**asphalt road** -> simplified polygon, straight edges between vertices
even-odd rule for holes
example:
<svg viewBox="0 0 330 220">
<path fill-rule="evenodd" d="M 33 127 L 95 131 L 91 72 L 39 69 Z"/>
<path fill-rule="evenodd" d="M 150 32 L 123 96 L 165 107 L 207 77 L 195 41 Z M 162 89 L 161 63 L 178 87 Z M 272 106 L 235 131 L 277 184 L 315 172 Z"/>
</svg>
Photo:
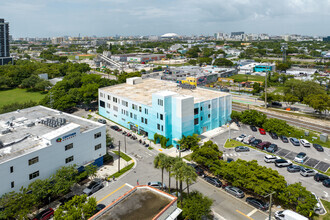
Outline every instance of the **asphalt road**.
<svg viewBox="0 0 330 220">
<path fill-rule="evenodd" d="M 313 177 L 304 177 L 297 173 L 289 173 L 286 168 L 278 168 L 272 163 L 265 163 L 264 160 L 265 152 L 257 151 L 259 150 L 250 149 L 250 152 L 235 152 L 234 149 L 227 149 L 223 148 L 225 142 L 229 137 L 229 132 L 224 133 L 210 139 L 218 144 L 220 150 L 224 152 L 224 159 L 229 157 L 235 159 L 240 158 L 246 160 L 257 160 L 260 165 L 264 166 L 269 167 L 276 170 L 285 177 L 286 181 L 290 184 L 294 183 L 299 182 L 310 191 L 315 193 L 319 197 L 324 199 L 330 201 L 330 193 L 329 188 L 324 187 L 321 182 L 314 181 Z M 262 135 L 258 132 L 251 131 L 249 127 L 242 124 L 239 131 L 231 130 L 230 138 L 235 138 L 243 134 L 252 135 L 259 139 L 273 143 L 277 144 L 280 148 L 285 149 L 288 151 L 295 152 L 296 154 L 300 152 L 305 152 L 309 157 L 314 158 L 327 163 L 330 163 L 330 149 L 325 148 L 325 152 L 320 152 L 316 151 L 312 146 L 311 148 L 297 147 L 294 146 L 290 143 L 283 143 L 280 139 L 274 140 L 270 137 L 268 133 L 266 135 Z"/>
</svg>

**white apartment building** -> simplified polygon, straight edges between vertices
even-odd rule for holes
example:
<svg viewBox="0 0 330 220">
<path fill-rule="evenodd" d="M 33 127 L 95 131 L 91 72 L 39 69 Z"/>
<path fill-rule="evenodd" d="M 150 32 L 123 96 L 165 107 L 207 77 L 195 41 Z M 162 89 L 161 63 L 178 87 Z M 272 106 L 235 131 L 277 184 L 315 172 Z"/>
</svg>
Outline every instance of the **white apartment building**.
<svg viewBox="0 0 330 220">
<path fill-rule="evenodd" d="M 60 167 L 75 164 L 79 167 L 91 163 L 99 166 L 103 164 L 103 157 L 106 153 L 106 125 L 48 108 L 41 106 L 37 106 L 0 115 L 0 174 L 1 178 L 0 185 L 0 195 L 12 191 L 18 191 L 22 186 L 26 187 L 32 182 L 37 179 L 44 179 L 49 177 L 57 171 Z"/>
</svg>

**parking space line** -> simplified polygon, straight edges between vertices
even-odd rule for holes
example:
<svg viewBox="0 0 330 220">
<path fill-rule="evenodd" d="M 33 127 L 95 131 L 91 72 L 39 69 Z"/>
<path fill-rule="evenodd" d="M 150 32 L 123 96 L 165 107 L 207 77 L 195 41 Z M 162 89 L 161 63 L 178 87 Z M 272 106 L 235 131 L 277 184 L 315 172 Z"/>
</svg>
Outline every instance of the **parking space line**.
<svg viewBox="0 0 330 220">
<path fill-rule="evenodd" d="M 318 163 L 312 168 L 316 168 L 317 166 L 321 161 L 319 159 Z"/>
<path fill-rule="evenodd" d="M 248 216 L 242 212 L 238 210 L 235 211 L 239 213 L 242 215 L 251 220 L 255 220 L 254 219 Z"/>
<path fill-rule="evenodd" d="M 133 186 L 127 183 L 125 183 L 128 187 L 133 188 L 135 188 Z"/>
<path fill-rule="evenodd" d="M 250 213 L 249 213 L 246 215 L 250 217 L 252 215 L 259 210 L 257 209 L 252 210 Z"/>
<path fill-rule="evenodd" d="M 99 203 L 107 198 L 116 192 L 121 189 L 125 186 L 127 185 L 125 184 L 124 184 L 118 188 L 104 197 L 98 201 L 96 202 Z"/>
</svg>

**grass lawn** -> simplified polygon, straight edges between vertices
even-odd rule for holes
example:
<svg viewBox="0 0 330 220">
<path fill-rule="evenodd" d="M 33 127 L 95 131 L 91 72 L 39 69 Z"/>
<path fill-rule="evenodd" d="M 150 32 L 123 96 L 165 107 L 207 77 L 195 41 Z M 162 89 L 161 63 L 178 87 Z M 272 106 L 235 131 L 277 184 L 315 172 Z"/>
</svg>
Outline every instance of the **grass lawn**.
<svg viewBox="0 0 330 220">
<path fill-rule="evenodd" d="M 193 153 L 189 154 L 183 157 L 185 159 L 189 161 L 192 161 L 192 157 L 191 159 L 192 154 Z"/>
<path fill-rule="evenodd" d="M 116 172 L 116 173 L 108 177 L 110 179 L 114 176 L 117 178 L 124 174 L 124 173 L 128 171 L 132 168 L 133 168 L 134 164 L 135 163 L 131 163 L 131 164 L 121 169 L 120 172 Z"/>
<path fill-rule="evenodd" d="M 234 148 L 238 146 L 246 146 L 251 147 L 251 146 L 235 140 L 231 139 L 229 140 L 227 140 L 224 146 L 226 148 Z"/>
<path fill-rule="evenodd" d="M 126 161 L 128 162 L 132 160 L 133 159 L 125 154 L 126 153 L 120 152 L 120 157 Z M 119 151 L 112 151 L 116 154 L 119 155 Z"/>
<path fill-rule="evenodd" d="M 237 74 L 228 78 L 231 78 L 235 80 L 235 82 L 251 81 L 259 81 L 263 82 L 265 81 L 265 77 L 263 76 L 249 75 L 241 74 Z"/>
<path fill-rule="evenodd" d="M 330 202 L 321 199 L 321 201 L 327 211 L 327 214 L 318 216 L 314 216 L 313 219 L 314 220 L 330 220 Z"/>
<path fill-rule="evenodd" d="M 45 94 L 43 94 L 40 92 L 31 92 L 26 89 L 22 89 L 16 88 L 15 89 L 5 90 L 0 90 L 0 98 L 1 96 L 0 103 L 0 107 L 2 107 L 4 105 L 11 104 L 17 102 L 24 103 L 22 102 L 34 101 L 38 102 L 46 96 L 46 92 Z"/>
</svg>

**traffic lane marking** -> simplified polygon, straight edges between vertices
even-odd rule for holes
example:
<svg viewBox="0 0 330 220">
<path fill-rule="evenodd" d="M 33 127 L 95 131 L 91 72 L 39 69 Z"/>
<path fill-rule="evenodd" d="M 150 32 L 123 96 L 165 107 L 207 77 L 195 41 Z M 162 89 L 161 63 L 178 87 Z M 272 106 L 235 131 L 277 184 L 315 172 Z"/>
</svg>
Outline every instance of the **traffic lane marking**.
<svg viewBox="0 0 330 220">
<path fill-rule="evenodd" d="M 238 210 L 235 211 L 239 213 L 242 215 L 251 220 L 255 220 L 242 212 Z"/>
<path fill-rule="evenodd" d="M 252 210 L 250 213 L 249 213 L 246 215 L 250 217 L 251 216 L 259 210 L 257 209 Z"/>
<path fill-rule="evenodd" d="M 125 184 L 124 184 L 118 188 L 104 197 L 98 201 L 96 202 L 99 203 L 101 202 L 113 194 L 121 189 L 127 185 Z"/>
</svg>

